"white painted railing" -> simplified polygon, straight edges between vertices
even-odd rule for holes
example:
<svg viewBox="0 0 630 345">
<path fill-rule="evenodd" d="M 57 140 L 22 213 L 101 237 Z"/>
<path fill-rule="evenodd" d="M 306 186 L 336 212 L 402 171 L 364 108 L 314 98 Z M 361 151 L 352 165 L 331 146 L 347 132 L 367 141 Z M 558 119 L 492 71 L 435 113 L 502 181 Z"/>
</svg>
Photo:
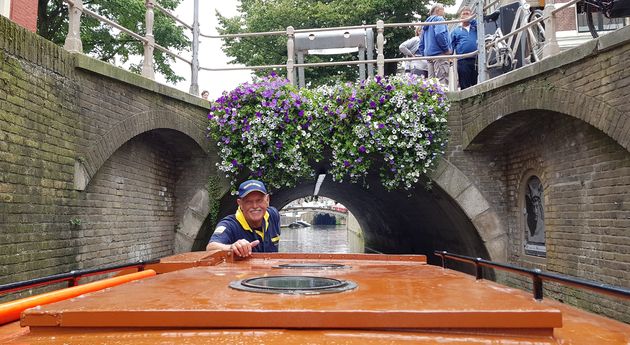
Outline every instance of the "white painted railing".
<svg viewBox="0 0 630 345">
<path fill-rule="evenodd" d="M 480 82 L 487 79 L 486 61 L 486 49 L 523 31 L 545 20 L 545 46 L 543 51 L 544 57 L 555 54 L 559 51 L 555 35 L 555 16 L 557 12 L 574 4 L 580 0 L 573 0 L 557 8 L 550 2 L 545 8 L 544 16 L 488 44 L 484 44 L 484 28 L 482 15 L 478 15 L 478 50 L 464 55 L 444 55 L 427 57 L 421 56 L 409 58 L 384 58 L 384 32 L 386 28 L 412 27 L 460 23 L 462 19 L 438 22 L 396 23 L 384 23 L 381 19 L 375 24 L 355 26 L 346 26 L 329 28 L 295 29 L 290 26 L 284 31 L 277 31 L 216 35 L 206 35 L 199 31 L 199 0 L 194 0 L 194 20 L 192 25 L 183 21 L 153 0 L 145 0 L 146 10 L 145 20 L 146 30 L 144 37 L 84 7 L 82 0 L 63 0 L 69 7 L 69 28 L 64 47 L 69 51 L 83 53 L 80 35 L 81 14 L 86 14 L 127 34 L 144 44 L 144 54 L 142 75 L 154 80 L 153 54 L 155 49 L 187 63 L 191 66 L 191 84 L 189 92 L 198 95 L 198 74 L 200 70 L 213 71 L 252 70 L 286 68 L 288 79 L 295 84 L 294 70 L 300 67 L 320 67 L 346 65 L 375 64 L 377 68 L 377 75 L 384 76 L 384 63 L 419 60 L 450 60 L 449 87 L 451 91 L 456 90 L 457 80 L 457 59 L 478 55 L 479 77 Z M 198 65 L 199 37 L 215 39 L 287 35 L 287 63 L 283 64 L 251 66 L 209 67 Z M 295 34 L 337 30 L 369 29 L 376 29 L 376 58 L 357 61 L 347 61 L 308 63 L 296 63 L 293 59 L 295 52 Z M 192 51 L 193 55 L 192 59 L 188 59 L 156 43 L 153 34 L 155 8 L 193 33 Z M 494 3 L 492 1 L 487 5 L 480 1 L 477 6 L 477 13 L 482 13 Z"/>
</svg>

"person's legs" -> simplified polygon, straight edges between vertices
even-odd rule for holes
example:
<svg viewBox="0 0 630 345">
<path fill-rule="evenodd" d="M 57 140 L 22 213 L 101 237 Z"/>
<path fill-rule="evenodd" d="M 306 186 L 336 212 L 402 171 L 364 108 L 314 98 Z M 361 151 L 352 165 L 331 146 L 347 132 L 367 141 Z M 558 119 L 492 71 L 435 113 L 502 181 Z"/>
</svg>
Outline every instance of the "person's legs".
<svg viewBox="0 0 630 345">
<path fill-rule="evenodd" d="M 458 61 L 458 73 L 460 89 L 462 90 L 474 85 L 477 83 L 477 73 L 475 65 L 475 59 L 462 59 Z"/>
<path fill-rule="evenodd" d="M 436 77 L 442 84 L 447 85 L 448 85 L 449 66 L 449 62 L 446 60 L 432 60 L 432 62 L 434 73 L 434 77 Z"/>
</svg>

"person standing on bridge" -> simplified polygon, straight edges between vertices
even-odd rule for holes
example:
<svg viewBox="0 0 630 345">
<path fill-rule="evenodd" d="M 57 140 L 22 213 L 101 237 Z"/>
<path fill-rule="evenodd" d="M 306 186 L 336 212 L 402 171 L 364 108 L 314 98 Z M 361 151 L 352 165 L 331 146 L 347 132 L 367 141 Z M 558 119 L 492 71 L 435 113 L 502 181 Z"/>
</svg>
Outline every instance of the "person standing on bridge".
<svg viewBox="0 0 630 345">
<path fill-rule="evenodd" d="M 419 49 L 422 51 L 424 56 L 430 56 L 451 55 L 451 44 L 447 24 L 437 24 L 435 25 L 427 25 L 423 27 L 423 33 Z M 448 85 L 449 65 L 449 61 L 445 59 L 433 59 L 429 61 L 429 78 L 436 77 L 443 85 Z M 441 22 L 445 21 L 444 16 L 445 10 L 442 4 L 436 3 L 431 9 L 426 22 Z"/>
<path fill-rule="evenodd" d="M 417 27 L 415 30 L 415 37 L 409 39 L 400 44 L 399 49 L 402 54 L 406 57 L 422 56 L 424 54 L 420 49 L 420 41 L 422 38 L 422 27 Z M 428 65 L 426 60 L 415 60 L 406 62 L 405 63 L 405 72 L 410 74 L 414 74 L 420 76 L 428 77 Z"/>
<path fill-rule="evenodd" d="M 277 252 L 280 238 L 280 216 L 278 210 L 269 206 L 269 196 L 263 182 L 255 180 L 249 180 L 244 182 L 239 186 L 237 203 L 238 208 L 235 214 L 223 218 L 218 224 L 205 250 L 230 250 L 236 255 L 242 257 L 250 256 L 252 252 Z"/>
<path fill-rule="evenodd" d="M 452 47 L 456 54 L 464 54 L 476 51 L 477 49 L 477 23 L 476 19 L 469 21 L 464 21 L 452 31 L 451 36 Z M 476 85 L 478 76 L 476 65 L 476 56 L 458 59 L 457 68 L 460 89 L 463 90 L 471 86 Z M 464 6 L 461 11 L 460 15 L 460 19 L 466 19 L 472 16 L 471 8 Z"/>
</svg>

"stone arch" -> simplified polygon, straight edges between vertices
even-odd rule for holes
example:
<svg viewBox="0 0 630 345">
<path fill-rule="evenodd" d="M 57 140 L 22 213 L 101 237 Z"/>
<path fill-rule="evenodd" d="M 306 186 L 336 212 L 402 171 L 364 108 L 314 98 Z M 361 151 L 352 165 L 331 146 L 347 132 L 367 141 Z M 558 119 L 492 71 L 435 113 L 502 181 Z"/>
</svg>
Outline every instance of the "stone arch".
<svg viewBox="0 0 630 345">
<path fill-rule="evenodd" d="M 446 159 L 442 158 L 438 167 L 431 176 L 432 180 L 450 196 L 459 206 L 463 210 L 477 230 L 487 250 L 491 260 L 501 262 L 507 262 L 507 242 L 508 234 L 500 219 L 496 210 L 492 207 L 490 202 L 485 198 L 481 192 L 464 173 Z"/>
<path fill-rule="evenodd" d="M 465 127 L 463 133 L 463 145 L 466 150 L 484 130 L 493 123 L 508 115 L 533 110 L 545 110 L 568 115 L 586 122 L 605 133 L 627 150 L 630 150 L 630 137 L 626 135 L 623 129 L 630 126 L 630 119 L 621 111 L 604 100 L 571 90 L 552 87 L 536 87 L 519 90 L 513 88 L 512 92 L 503 97 L 489 97 L 484 99 L 479 109 L 491 110 L 478 115 L 472 120 L 472 124 Z"/>
<path fill-rule="evenodd" d="M 458 208 L 462 218 L 474 228 L 482 244 L 485 248 L 479 252 L 470 252 L 466 255 L 488 256 L 492 260 L 502 262 L 507 261 L 507 231 L 501 222 L 497 212 L 474 184 L 456 167 L 443 158 L 438 168 L 431 177 L 437 186 L 431 191 L 427 191 L 421 186 L 417 187 L 421 194 L 425 194 L 425 198 L 435 196 L 443 206 L 450 203 L 440 196 L 447 194 L 453 205 Z M 355 184 L 336 184 L 328 180 L 322 186 L 319 195 L 325 196 L 344 204 L 357 218 L 362 229 L 368 229 L 372 223 L 376 223 L 376 228 L 382 228 L 383 224 L 387 222 L 379 205 L 388 205 L 395 207 L 407 201 L 408 192 L 404 191 L 397 193 L 387 193 L 378 186 L 377 179 L 370 182 L 371 187 L 367 190 Z M 307 181 L 293 188 L 276 191 L 271 198 L 272 205 L 280 209 L 291 201 L 301 197 L 311 195 L 315 185 L 315 181 Z M 235 197 L 227 193 L 220 201 L 219 217 L 221 217 L 234 212 Z M 201 228 L 197 238 L 202 239 L 202 243 L 207 242 L 213 230 L 206 227 Z M 357 192 L 361 192 L 360 200 L 356 202 L 349 196 Z M 383 235 L 380 239 L 386 238 L 392 234 L 388 233 Z M 392 249 L 391 242 L 385 245 Z M 201 245 L 193 249 L 200 250 Z M 402 228 L 407 223 L 401 222 Z"/>
<path fill-rule="evenodd" d="M 131 116 L 117 123 L 94 144 L 85 151 L 82 156 L 77 157 L 75 164 L 74 179 L 74 186 L 75 190 L 84 190 L 87 186 L 92 178 L 108 158 L 127 141 L 140 134 L 151 130 L 163 128 L 175 130 L 185 134 L 194 140 L 204 152 L 209 153 L 209 147 L 205 137 L 205 132 L 203 127 L 197 124 L 181 114 L 173 112 L 161 110 L 152 110 Z"/>
</svg>

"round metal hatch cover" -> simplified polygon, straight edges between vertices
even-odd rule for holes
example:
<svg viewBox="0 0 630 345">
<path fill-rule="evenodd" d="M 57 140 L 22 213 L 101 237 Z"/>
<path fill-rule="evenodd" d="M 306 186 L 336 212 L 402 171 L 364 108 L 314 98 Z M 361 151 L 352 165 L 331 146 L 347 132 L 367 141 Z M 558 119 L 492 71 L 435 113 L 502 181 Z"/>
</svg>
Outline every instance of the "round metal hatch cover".
<svg viewBox="0 0 630 345">
<path fill-rule="evenodd" d="M 299 269 L 345 269 L 350 267 L 342 264 L 328 263 L 293 263 L 289 264 L 282 264 L 272 267 L 274 268 L 278 268 Z"/>
<path fill-rule="evenodd" d="M 265 276 L 252 278 L 231 282 L 229 287 L 239 290 L 253 292 L 295 294 L 312 294 L 335 293 L 350 290 L 356 288 L 357 284 L 351 281 L 347 281 L 325 277 L 309 276 Z"/>
</svg>

